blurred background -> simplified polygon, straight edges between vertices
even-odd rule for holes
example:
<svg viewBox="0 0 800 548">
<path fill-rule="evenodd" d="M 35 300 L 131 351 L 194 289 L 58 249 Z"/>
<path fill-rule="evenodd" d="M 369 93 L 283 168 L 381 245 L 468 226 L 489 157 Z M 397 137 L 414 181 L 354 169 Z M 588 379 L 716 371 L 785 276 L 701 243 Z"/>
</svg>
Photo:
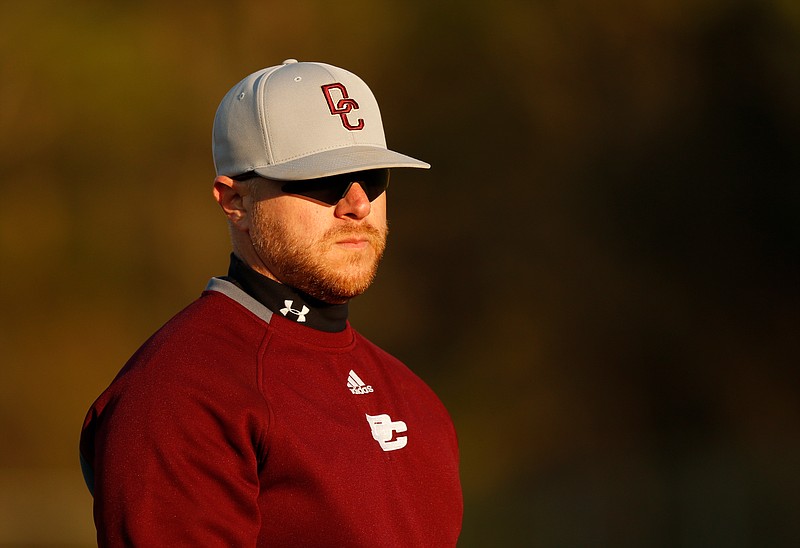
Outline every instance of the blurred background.
<svg viewBox="0 0 800 548">
<path fill-rule="evenodd" d="M 8 0 L 0 23 L 0 547 L 93 546 L 91 499 L 82 482 L 76 448 L 84 413 L 132 353 L 152 332 L 198 295 L 209 278 L 226 272 L 229 246 L 224 220 L 212 198 L 211 124 L 219 99 L 242 76 L 290 57 L 329 62 L 356 72 L 368 82 L 381 103 L 389 146 L 432 163 L 433 170 L 396 172 L 390 192 L 391 244 L 375 287 L 351 304 L 353 324 L 407 363 L 437 391 L 452 413 L 460 435 L 465 514 L 460 546 L 611 547 L 800 546 L 800 337 L 800 4 L 794 0 L 350 1 L 115 2 Z"/>
</svg>

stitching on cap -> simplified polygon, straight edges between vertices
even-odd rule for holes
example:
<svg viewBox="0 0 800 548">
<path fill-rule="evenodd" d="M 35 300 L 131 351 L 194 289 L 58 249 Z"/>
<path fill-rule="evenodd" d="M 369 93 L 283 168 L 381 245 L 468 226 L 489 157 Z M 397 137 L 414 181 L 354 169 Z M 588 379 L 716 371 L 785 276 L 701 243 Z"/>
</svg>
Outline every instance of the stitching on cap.
<svg viewBox="0 0 800 548">
<path fill-rule="evenodd" d="M 264 122 L 263 124 L 259 123 L 259 127 L 262 134 L 262 139 L 264 150 L 267 156 L 267 160 L 270 164 L 274 163 L 274 159 L 271 147 L 271 143 L 268 136 L 270 131 L 269 124 L 269 118 L 266 114 L 266 109 L 264 105 L 264 93 L 260 91 L 266 88 L 267 83 L 270 76 L 279 70 L 277 69 L 265 75 L 262 75 L 257 82 L 255 93 L 256 93 L 257 108 L 259 116 Z M 262 79 L 263 81 L 263 85 L 259 85 Z"/>
</svg>

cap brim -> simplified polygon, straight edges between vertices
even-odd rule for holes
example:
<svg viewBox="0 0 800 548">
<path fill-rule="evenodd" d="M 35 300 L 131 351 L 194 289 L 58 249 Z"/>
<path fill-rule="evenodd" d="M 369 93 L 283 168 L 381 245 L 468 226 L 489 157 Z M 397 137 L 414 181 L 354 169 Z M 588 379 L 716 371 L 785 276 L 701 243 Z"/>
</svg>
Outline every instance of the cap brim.
<svg viewBox="0 0 800 548">
<path fill-rule="evenodd" d="M 417 168 L 426 169 L 431 168 L 429 164 L 413 158 L 381 147 L 361 145 L 334 149 L 321 152 L 273 165 L 257 167 L 253 170 L 259 175 L 266 178 L 277 180 L 304 180 L 370 169 L 391 168 Z"/>
</svg>

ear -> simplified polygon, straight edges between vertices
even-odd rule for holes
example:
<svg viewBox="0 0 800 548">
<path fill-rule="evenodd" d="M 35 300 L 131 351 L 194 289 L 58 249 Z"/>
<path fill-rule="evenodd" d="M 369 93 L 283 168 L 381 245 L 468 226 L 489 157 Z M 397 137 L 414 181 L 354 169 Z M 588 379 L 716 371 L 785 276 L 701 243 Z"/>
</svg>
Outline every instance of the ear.
<svg viewBox="0 0 800 548">
<path fill-rule="evenodd" d="M 213 191 L 214 197 L 231 224 L 231 226 L 243 231 L 247 231 L 247 225 L 249 218 L 245 197 L 248 193 L 248 187 L 241 182 L 232 179 L 226 176 L 219 176 L 214 180 Z"/>
</svg>

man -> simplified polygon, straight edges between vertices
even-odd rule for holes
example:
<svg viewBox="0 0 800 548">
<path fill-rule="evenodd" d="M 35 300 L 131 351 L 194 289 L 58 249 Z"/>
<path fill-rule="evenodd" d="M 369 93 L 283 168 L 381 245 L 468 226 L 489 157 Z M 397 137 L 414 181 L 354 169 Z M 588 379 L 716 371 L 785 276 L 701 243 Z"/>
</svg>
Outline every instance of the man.
<svg viewBox="0 0 800 548">
<path fill-rule="evenodd" d="M 85 478 L 94 497 L 94 514 L 100 546 L 455 546 L 463 517 L 456 436 L 448 414 L 434 394 L 411 370 L 357 333 L 347 321 L 347 301 L 368 288 L 386 245 L 386 191 L 390 167 L 428 168 L 424 162 L 387 150 L 378 106 L 368 86 L 354 74 L 327 64 L 291 61 L 253 73 L 229 90 L 216 113 L 213 132 L 213 153 L 217 172 L 213 192 L 229 224 L 233 249 L 228 277 L 213 278 L 200 298 L 174 317 L 139 349 L 87 413 L 80 445 Z"/>
</svg>

